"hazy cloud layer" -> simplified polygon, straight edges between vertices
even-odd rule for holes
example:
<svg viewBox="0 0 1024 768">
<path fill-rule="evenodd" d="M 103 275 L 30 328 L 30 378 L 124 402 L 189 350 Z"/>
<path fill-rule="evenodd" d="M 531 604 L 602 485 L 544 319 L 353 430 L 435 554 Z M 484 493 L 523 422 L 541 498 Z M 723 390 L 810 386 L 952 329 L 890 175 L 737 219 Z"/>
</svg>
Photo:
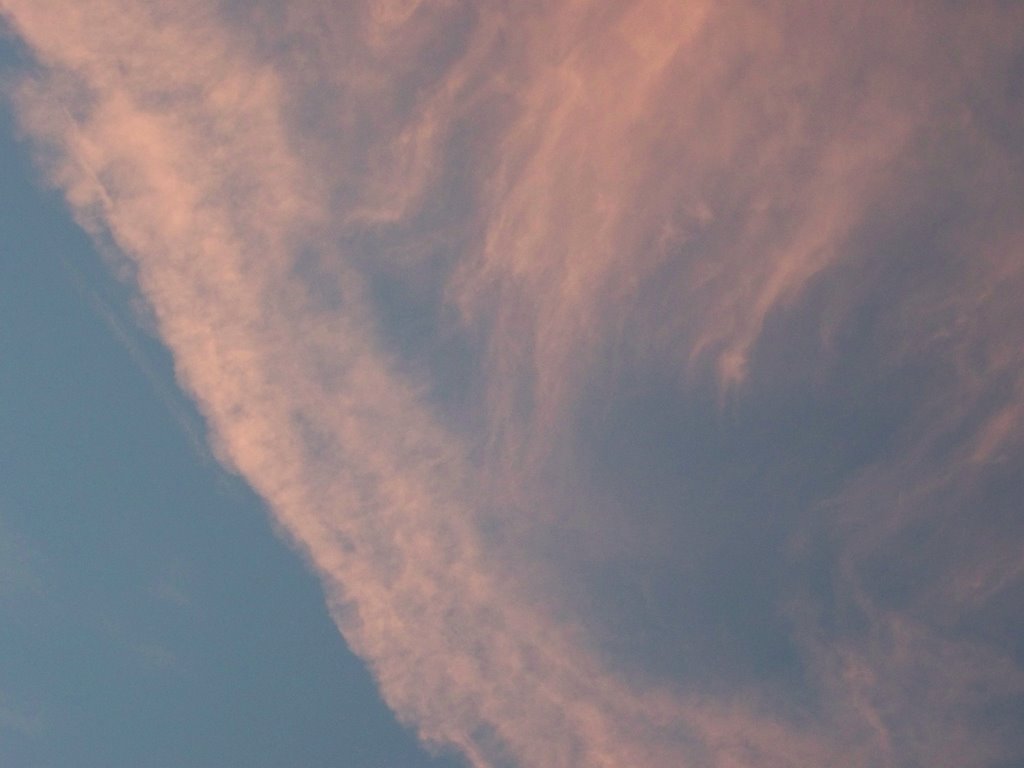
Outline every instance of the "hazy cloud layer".
<svg viewBox="0 0 1024 768">
<path fill-rule="evenodd" d="M 1009 4 L 631 3 L 290 2 L 240 3 L 0 0 L 3 17 L 38 62 L 8 89 L 48 180 L 62 189 L 75 216 L 145 298 L 149 321 L 174 354 L 178 379 L 206 416 L 215 453 L 265 497 L 279 526 L 316 569 L 345 640 L 371 665 L 386 702 L 428 742 L 459 749 L 474 766 L 1005 766 L 1024 758 L 1024 636 L 1017 624 L 1024 596 L 1024 146 L 1024 10 Z"/>
</svg>

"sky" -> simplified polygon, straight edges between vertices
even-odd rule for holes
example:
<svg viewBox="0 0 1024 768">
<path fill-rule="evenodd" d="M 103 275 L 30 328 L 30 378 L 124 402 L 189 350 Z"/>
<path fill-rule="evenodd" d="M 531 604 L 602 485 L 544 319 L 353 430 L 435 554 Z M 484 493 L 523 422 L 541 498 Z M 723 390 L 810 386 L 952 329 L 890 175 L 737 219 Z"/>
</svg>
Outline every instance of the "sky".
<svg viewBox="0 0 1024 768">
<path fill-rule="evenodd" d="M 1014 768 L 1024 763 L 1024 89 L 1024 5 L 1011 2 L 784 2 L 352 0 L 180 0 L 0 0 L 0 761 L 14 766 L 372 766 L 766 768 L 833 766 Z"/>
</svg>

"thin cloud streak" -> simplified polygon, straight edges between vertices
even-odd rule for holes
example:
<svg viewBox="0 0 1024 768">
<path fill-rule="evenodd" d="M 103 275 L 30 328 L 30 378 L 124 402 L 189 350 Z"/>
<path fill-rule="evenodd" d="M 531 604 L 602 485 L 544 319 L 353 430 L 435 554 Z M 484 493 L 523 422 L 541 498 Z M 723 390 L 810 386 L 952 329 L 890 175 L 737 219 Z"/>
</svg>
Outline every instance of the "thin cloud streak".
<svg viewBox="0 0 1024 768">
<path fill-rule="evenodd" d="M 1021 592 L 1024 532 L 1001 488 L 1021 461 L 1024 314 L 1014 300 L 1021 286 L 1020 152 L 984 120 L 1011 121 L 990 83 L 1007 80 L 1023 49 L 1021 13 L 983 4 L 970 11 L 662 2 L 553 4 L 543 9 L 419 2 L 230 6 L 110 1 L 89 4 L 0 0 L 0 11 L 41 65 L 12 95 L 44 170 L 85 230 L 123 256 L 174 358 L 178 379 L 206 417 L 215 454 L 263 495 L 283 533 L 311 561 L 347 643 L 370 664 L 387 703 L 429 743 L 459 749 L 473 765 L 614 766 L 996 765 L 1024 748 L 985 720 L 986 707 L 1021 700 L 1024 680 L 999 600 Z M 760 555 L 785 575 L 825 559 L 827 577 L 804 593 L 771 593 L 801 656 L 802 694 L 755 680 L 711 691 L 692 681 L 627 674 L 636 661 L 608 651 L 601 606 L 576 606 L 570 582 L 611 566 L 661 570 L 667 583 L 700 576 L 696 546 L 715 553 L 732 532 L 756 527 L 775 491 L 770 477 L 727 472 L 733 464 L 774 467 L 763 456 L 734 456 L 711 477 L 737 478 L 716 506 L 697 492 L 648 518 L 635 487 L 613 500 L 594 481 L 587 429 L 644 387 L 649 370 L 669 383 L 669 408 L 738 411 L 761 395 L 820 381 L 827 402 L 852 368 L 871 398 L 888 376 L 922 392 L 909 411 L 884 424 L 887 446 L 842 464 L 830 485 L 783 497 L 793 509 L 775 523 L 788 553 Z M 428 356 L 453 338 L 474 369 L 460 399 L 440 407 L 435 361 L 409 367 L 413 354 L 391 335 L 382 283 L 421 306 Z M 930 234 L 931 255 L 878 256 L 907 234 L 891 206 L 914 222 L 934 215 L 937 178 L 957 215 Z M 776 328 L 816 339 L 792 372 L 777 351 Z M 703 618 L 695 611 L 670 617 L 698 632 Z M 696 478 L 698 455 L 671 472 Z M 706 530 L 696 524 L 702 503 L 712 508 Z M 544 540 L 572 542 L 552 554 Z"/>
</svg>

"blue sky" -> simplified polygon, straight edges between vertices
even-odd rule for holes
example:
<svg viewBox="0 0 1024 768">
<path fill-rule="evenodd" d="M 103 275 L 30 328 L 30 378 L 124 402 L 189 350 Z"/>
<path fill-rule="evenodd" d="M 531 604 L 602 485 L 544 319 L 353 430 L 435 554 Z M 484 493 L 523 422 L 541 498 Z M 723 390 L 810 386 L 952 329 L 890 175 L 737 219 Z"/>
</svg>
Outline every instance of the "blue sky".
<svg viewBox="0 0 1024 768">
<path fill-rule="evenodd" d="M 1024 7 L 984 0 L 968 5 L 574 1 L 530 5 L 412 0 L 200 2 L 0 0 L 3 83 L 0 164 L 0 760 L 18 766 L 220 765 L 739 768 L 963 766 L 1010 768 L 1024 760 L 1024 312 Z"/>
<path fill-rule="evenodd" d="M 0 286 L 0 357 L 3 361 L 0 437 L 0 584 L 0 762 L 10 766 L 397 766 L 444 766 L 460 762 L 428 756 L 381 702 L 367 670 L 347 649 L 326 614 L 319 585 L 302 563 L 273 533 L 265 508 L 240 479 L 223 471 L 204 447 L 202 419 L 177 391 L 167 351 L 136 324 L 127 290 L 114 279 L 83 233 L 70 221 L 59 197 L 41 189 L 23 143 L 16 142 L 9 111 L 4 110 L 0 154 L 0 230 L 3 234 Z"/>
</svg>

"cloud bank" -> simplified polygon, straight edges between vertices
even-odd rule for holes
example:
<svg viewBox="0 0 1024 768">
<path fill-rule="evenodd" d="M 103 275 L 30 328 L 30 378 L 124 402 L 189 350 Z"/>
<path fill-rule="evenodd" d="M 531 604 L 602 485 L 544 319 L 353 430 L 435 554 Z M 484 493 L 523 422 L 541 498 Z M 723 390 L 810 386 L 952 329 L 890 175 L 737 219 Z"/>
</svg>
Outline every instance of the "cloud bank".
<svg viewBox="0 0 1024 768">
<path fill-rule="evenodd" d="M 387 703 L 430 744 L 460 751 L 473 766 L 1005 766 L 1024 757 L 1018 725 L 1024 712 L 1023 637 L 1015 624 L 1024 596 L 1024 424 L 1024 147 L 1024 10 L 996 2 L 970 5 L 637 2 L 522 4 L 440 2 L 246 3 L 0 0 L 4 20 L 36 60 L 8 89 L 47 180 L 63 191 L 73 214 L 145 300 L 148 321 L 174 354 L 178 380 L 204 413 L 215 454 L 264 497 L 278 527 L 317 571 L 341 634 L 372 669 Z"/>
</svg>

